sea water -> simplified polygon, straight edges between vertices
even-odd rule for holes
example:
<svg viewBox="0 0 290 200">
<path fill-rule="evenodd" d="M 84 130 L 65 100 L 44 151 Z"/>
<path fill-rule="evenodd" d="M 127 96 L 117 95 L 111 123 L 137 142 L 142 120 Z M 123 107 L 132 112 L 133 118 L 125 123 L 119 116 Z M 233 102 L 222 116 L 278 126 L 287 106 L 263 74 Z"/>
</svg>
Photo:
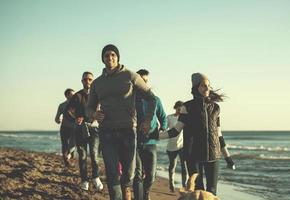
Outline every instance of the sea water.
<svg viewBox="0 0 290 200">
<path fill-rule="evenodd" d="M 236 165 L 237 169 L 233 171 L 226 168 L 226 162 L 222 159 L 220 162 L 220 169 L 219 180 L 235 185 L 247 192 L 264 197 L 266 199 L 273 200 L 271 199 L 290 200 L 290 131 L 225 131 L 223 134 L 229 150 Z M 9 131 L 3 132 L 0 132 L 0 147 L 8 147 L 43 152 L 54 152 L 60 155 L 61 149 L 59 133 L 56 131 Z M 168 167 L 168 157 L 166 153 L 166 148 L 167 140 L 159 141 L 158 148 L 158 173 L 166 176 Z M 178 162 L 176 171 L 179 175 L 181 170 Z M 177 185 L 181 181 L 177 178 Z"/>
</svg>

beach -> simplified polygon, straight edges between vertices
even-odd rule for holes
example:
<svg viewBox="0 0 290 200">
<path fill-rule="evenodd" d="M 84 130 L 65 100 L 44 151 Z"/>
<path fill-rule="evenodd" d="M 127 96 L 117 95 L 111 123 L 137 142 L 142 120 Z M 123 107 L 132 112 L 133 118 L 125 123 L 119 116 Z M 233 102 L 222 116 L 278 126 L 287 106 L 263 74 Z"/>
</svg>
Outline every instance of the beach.
<svg viewBox="0 0 290 200">
<path fill-rule="evenodd" d="M 12 199 L 95 199 L 104 200 L 109 198 L 107 187 L 105 186 L 103 191 L 99 193 L 95 192 L 91 183 L 89 191 L 82 191 L 79 187 L 80 181 L 77 164 L 77 160 L 72 160 L 72 166 L 68 169 L 63 169 L 62 156 L 55 153 L 47 153 L 30 151 L 13 149 L 14 148 L 4 148 L 0 147 L 0 194 L 1 200 Z M 168 182 L 165 178 L 157 177 L 152 189 L 151 196 L 151 200 L 173 200 L 178 199 L 179 195 L 178 192 L 172 193 L 168 191 Z M 239 191 L 237 191 L 235 187 L 220 182 L 219 187 L 219 197 L 223 200 L 229 200 L 233 199 L 238 200 L 259 200 L 261 198 Z M 101 161 L 101 168 L 100 177 L 106 186 L 106 180 L 104 172 L 104 167 Z M 89 168 L 89 175 L 90 173 L 90 166 Z"/>
</svg>

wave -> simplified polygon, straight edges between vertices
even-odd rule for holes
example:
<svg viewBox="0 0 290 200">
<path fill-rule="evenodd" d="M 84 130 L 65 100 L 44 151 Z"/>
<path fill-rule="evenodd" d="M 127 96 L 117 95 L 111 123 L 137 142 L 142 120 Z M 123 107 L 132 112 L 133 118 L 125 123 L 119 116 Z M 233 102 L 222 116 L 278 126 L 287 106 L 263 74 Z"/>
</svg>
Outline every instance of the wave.
<svg viewBox="0 0 290 200">
<path fill-rule="evenodd" d="M 242 159 L 248 159 L 265 160 L 279 160 L 284 161 L 289 160 L 290 162 L 290 157 L 288 156 L 267 156 L 263 154 L 254 155 L 244 154 L 233 154 L 232 156 L 233 158 Z"/>
<path fill-rule="evenodd" d="M 37 140 L 41 139 L 58 140 L 59 138 L 58 134 L 52 135 L 38 135 L 32 134 L 34 135 L 30 134 L 15 134 L 9 133 L 5 134 L 7 133 L 2 134 L 1 132 L 0 137 L 12 138 L 23 139 L 37 139 Z"/>
<path fill-rule="evenodd" d="M 229 150 L 230 149 L 237 150 L 245 150 L 262 151 L 279 152 L 286 152 L 290 151 L 290 149 L 286 147 L 266 147 L 262 145 L 260 146 L 240 146 L 232 145 L 228 145 Z"/>
</svg>

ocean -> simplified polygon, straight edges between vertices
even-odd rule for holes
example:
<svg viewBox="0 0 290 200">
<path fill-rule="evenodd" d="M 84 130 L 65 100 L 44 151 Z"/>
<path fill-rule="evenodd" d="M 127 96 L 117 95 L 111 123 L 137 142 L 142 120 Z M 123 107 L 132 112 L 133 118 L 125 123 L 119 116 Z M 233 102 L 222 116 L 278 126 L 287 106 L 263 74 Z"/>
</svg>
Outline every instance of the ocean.
<svg viewBox="0 0 290 200">
<path fill-rule="evenodd" d="M 290 131 L 224 131 L 223 134 L 229 150 L 236 165 L 237 169 L 233 171 L 226 168 L 226 162 L 221 159 L 220 166 L 220 171 L 219 180 L 229 184 L 237 186 L 240 190 L 260 196 L 268 200 L 278 199 L 281 200 L 290 200 Z M 53 152 L 60 154 L 61 150 L 59 134 L 57 131 L 5 131 L 0 133 L 0 147 L 8 147 L 43 152 Z M 168 167 L 168 158 L 166 152 L 166 139 L 158 143 L 158 175 L 166 176 Z M 180 173 L 179 163 L 175 172 Z M 178 185 L 181 179 L 176 179 Z"/>
</svg>

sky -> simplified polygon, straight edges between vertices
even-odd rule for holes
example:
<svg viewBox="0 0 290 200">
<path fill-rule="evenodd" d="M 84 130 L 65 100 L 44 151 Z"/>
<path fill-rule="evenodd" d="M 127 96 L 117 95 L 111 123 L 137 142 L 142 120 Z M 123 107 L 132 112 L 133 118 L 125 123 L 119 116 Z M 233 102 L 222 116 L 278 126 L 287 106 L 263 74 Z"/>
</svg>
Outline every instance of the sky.
<svg viewBox="0 0 290 200">
<path fill-rule="evenodd" d="M 65 100 L 63 93 L 66 88 L 82 89 L 81 76 L 84 71 L 92 71 L 97 78 L 104 67 L 101 59 L 101 51 L 104 46 L 111 43 L 116 45 L 120 52 L 120 63 L 133 71 L 144 68 L 150 71 L 150 84 L 155 94 L 160 97 L 167 114 L 174 113 L 173 106 L 176 100 L 186 101 L 191 99 L 191 73 L 200 72 L 208 76 L 213 88 L 219 89 L 228 96 L 225 102 L 220 103 L 221 111 L 221 125 L 223 130 L 290 130 L 290 0 L 248 0 L 238 1 L 218 0 L 196 0 L 176 1 L 170 0 L 124 1 L 36 0 L 0 0 L 0 130 L 55 130 L 59 128 L 54 119 L 58 105 Z"/>
</svg>

